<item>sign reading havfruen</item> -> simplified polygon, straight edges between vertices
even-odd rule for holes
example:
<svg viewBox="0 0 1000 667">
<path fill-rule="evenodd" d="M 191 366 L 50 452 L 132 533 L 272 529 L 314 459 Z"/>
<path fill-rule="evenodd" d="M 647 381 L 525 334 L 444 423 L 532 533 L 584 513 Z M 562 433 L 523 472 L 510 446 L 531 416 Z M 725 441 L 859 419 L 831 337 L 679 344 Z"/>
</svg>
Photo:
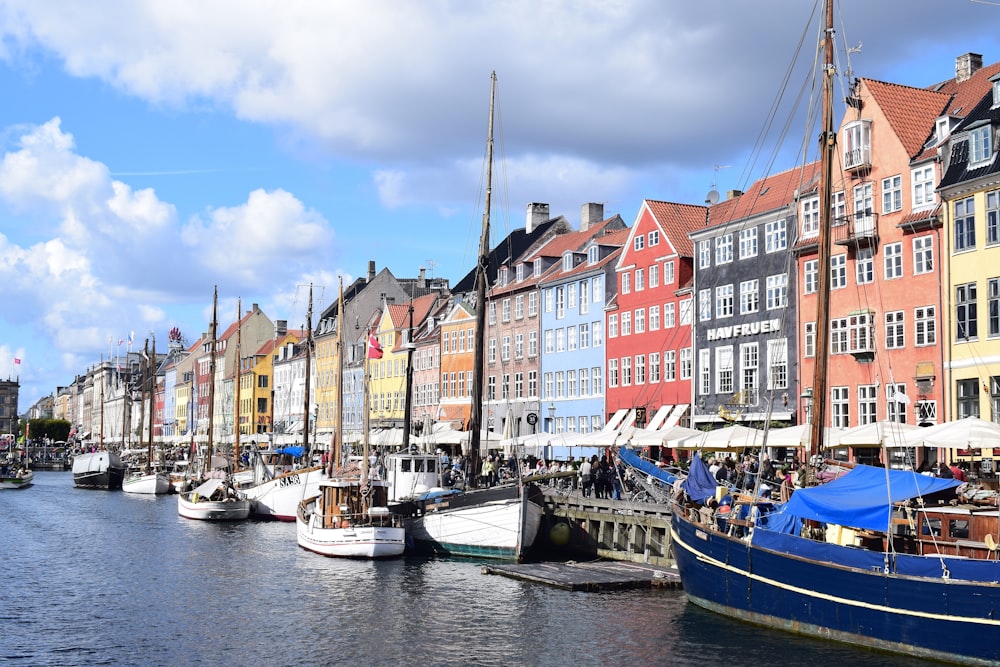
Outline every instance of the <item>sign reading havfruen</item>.
<svg viewBox="0 0 1000 667">
<path fill-rule="evenodd" d="M 707 330 L 707 340 L 710 341 L 722 340 L 744 336 L 764 334 L 778 332 L 781 330 L 781 319 L 772 319 L 758 322 L 736 325 L 725 326 Z"/>
</svg>

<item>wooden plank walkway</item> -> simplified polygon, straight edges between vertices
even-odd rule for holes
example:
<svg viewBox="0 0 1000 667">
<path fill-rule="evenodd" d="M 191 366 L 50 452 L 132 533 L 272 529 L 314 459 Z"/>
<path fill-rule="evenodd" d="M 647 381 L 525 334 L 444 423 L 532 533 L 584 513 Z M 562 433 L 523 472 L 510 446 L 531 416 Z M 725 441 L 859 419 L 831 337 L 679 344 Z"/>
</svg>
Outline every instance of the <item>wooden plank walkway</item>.
<svg viewBox="0 0 1000 667">
<path fill-rule="evenodd" d="M 653 565 L 620 561 L 596 561 L 582 562 L 568 561 L 519 564 L 490 564 L 482 566 L 481 573 L 499 575 L 519 580 L 540 583 L 567 590 L 582 591 L 620 590 L 655 587 L 681 589 L 680 578 L 676 569 Z"/>
</svg>

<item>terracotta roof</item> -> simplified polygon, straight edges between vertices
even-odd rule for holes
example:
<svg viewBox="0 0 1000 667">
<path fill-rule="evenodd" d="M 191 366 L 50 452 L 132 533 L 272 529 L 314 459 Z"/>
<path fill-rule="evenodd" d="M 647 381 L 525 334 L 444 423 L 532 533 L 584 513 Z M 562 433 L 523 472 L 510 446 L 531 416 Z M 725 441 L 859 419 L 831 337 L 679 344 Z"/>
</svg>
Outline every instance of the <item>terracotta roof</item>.
<svg viewBox="0 0 1000 667">
<path fill-rule="evenodd" d="M 817 184 L 820 163 L 817 161 L 776 174 L 764 178 L 755 182 L 741 195 L 713 205 L 709 212 L 709 226 L 724 224 L 774 210 L 791 203 L 797 194 L 815 191 Z"/>
<path fill-rule="evenodd" d="M 900 141 L 909 157 L 914 158 L 923 151 L 924 144 L 934 129 L 935 120 L 945 114 L 951 100 L 950 94 L 869 79 L 862 79 L 865 86 L 885 115 L 894 133 Z"/>
<path fill-rule="evenodd" d="M 530 263 L 535 257 L 561 257 L 566 251 L 578 251 L 592 238 L 599 235 L 613 218 L 609 218 L 584 230 L 572 231 L 552 238 L 534 252 L 527 256 L 524 261 Z"/>
<path fill-rule="evenodd" d="M 657 222 L 661 226 L 678 255 L 685 257 L 693 257 L 693 245 L 687 234 L 705 226 L 706 222 L 706 206 L 683 204 L 653 200 L 645 200 L 645 204 Z"/>
<path fill-rule="evenodd" d="M 1000 61 L 983 67 L 978 70 L 970 77 L 964 81 L 958 82 L 954 78 L 929 86 L 928 89 L 954 96 L 945 112 L 952 115 L 963 116 L 969 113 L 986 93 L 993 87 L 989 79 L 1000 71 Z"/>
</svg>

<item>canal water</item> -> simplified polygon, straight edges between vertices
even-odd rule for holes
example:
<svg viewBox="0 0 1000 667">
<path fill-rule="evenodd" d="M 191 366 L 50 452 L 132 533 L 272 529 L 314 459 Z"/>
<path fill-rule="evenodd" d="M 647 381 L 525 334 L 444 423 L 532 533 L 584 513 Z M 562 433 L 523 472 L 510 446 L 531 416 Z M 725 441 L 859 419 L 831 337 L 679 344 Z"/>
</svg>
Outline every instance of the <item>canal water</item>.
<svg viewBox="0 0 1000 667">
<path fill-rule="evenodd" d="M 0 591 L 0 661 L 13 665 L 529 665 L 615 666 L 740 664 L 754 667 L 802 665 L 914 666 L 932 663 L 879 654 L 760 629 L 697 609 L 686 602 L 683 592 L 667 590 L 592 593 L 570 592 L 482 573 L 477 561 L 409 558 L 377 562 L 329 559 L 298 548 L 293 524 L 249 521 L 231 524 L 196 522 L 177 517 L 176 496 L 149 497 L 74 488 L 69 472 L 37 472 L 33 488 L 0 492 L 0 559 L 4 576 Z"/>
</svg>

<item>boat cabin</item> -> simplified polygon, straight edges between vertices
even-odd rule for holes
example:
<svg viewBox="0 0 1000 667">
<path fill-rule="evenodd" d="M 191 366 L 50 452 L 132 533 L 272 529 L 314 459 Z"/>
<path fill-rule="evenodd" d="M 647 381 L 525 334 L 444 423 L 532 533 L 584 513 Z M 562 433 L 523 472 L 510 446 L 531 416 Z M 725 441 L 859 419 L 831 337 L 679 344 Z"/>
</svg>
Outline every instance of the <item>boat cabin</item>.
<svg viewBox="0 0 1000 667">
<path fill-rule="evenodd" d="M 444 472 L 441 458 L 438 454 L 413 451 L 405 452 L 399 452 L 391 454 L 385 457 L 386 479 L 390 486 L 390 501 L 395 502 L 411 499 L 432 490 L 442 488 L 444 480 L 442 478 Z"/>
</svg>

